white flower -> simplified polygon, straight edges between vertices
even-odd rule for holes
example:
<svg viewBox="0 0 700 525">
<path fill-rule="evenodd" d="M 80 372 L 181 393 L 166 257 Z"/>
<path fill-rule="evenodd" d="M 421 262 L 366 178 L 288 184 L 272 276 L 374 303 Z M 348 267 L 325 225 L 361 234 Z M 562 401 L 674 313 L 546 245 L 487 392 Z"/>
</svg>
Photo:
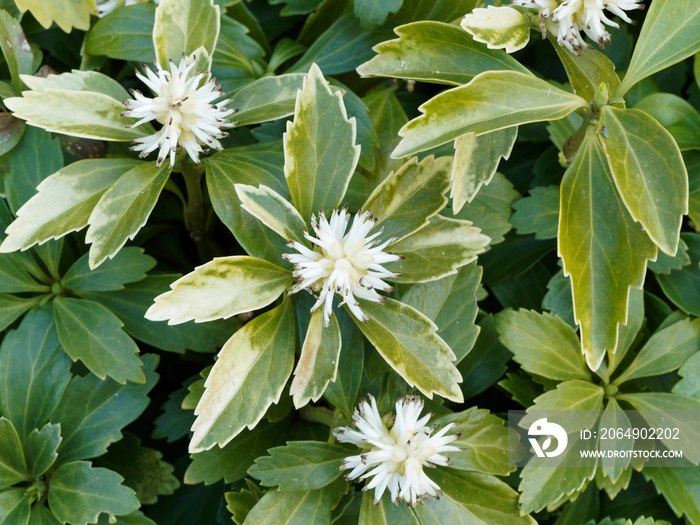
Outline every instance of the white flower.
<svg viewBox="0 0 700 525">
<path fill-rule="evenodd" d="M 224 107 L 231 100 L 225 100 L 217 104 L 211 104 L 214 100 L 222 96 L 221 89 L 213 78 L 200 87 L 199 82 L 206 76 L 207 72 L 199 72 L 188 78 L 195 63 L 194 54 L 190 60 L 183 54 L 178 68 L 170 59 L 170 71 L 164 71 L 156 61 L 156 73 L 144 64 L 145 77 L 137 71 L 135 75 L 155 93 L 156 98 L 148 98 L 136 90 L 130 90 L 134 98 L 124 102 L 128 110 L 121 115 L 140 119 L 133 127 L 155 119 L 164 126 L 152 135 L 132 141 L 139 144 L 130 149 L 142 152 L 139 156 L 144 157 L 154 150 L 159 149 L 157 164 L 159 167 L 169 154 L 172 168 L 179 147 L 183 148 L 194 162 L 199 164 L 198 155 L 204 151 L 202 145 L 223 149 L 218 139 L 228 136 L 220 128 L 232 125 L 225 118 L 236 111 Z"/>
<path fill-rule="evenodd" d="M 540 18 L 540 23 L 544 36 L 546 19 L 551 17 L 551 21 L 556 27 L 558 44 L 566 47 L 574 53 L 578 54 L 582 47 L 588 46 L 584 39 L 582 32 L 599 44 L 601 48 L 611 42 L 609 33 L 603 24 L 619 29 L 619 24 L 608 19 L 603 10 L 607 10 L 616 15 L 626 22 L 631 24 L 636 23 L 628 17 L 625 10 L 644 9 L 643 0 L 566 0 L 557 6 L 557 2 L 553 0 L 514 0 L 514 4 L 519 6 L 537 8 Z M 550 25 L 549 30 L 554 29 Z"/>
<path fill-rule="evenodd" d="M 384 420 L 379 415 L 375 399 L 370 396 L 368 403 L 364 398 L 353 414 L 353 423 L 359 430 L 343 427 L 335 429 L 332 434 L 338 441 L 350 443 L 368 450 L 362 454 L 346 458 L 340 470 L 353 469 L 345 476 L 345 480 L 373 478 L 363 490 L 375 489 L 374 503 L 376 506 L 387 487 L 394 503 L 401 499 L 412 506 L 423 500 L 430 501 L 431 496 L 439 499 L 440 487 L 425 474 L 423 467 L 447 466 L 450 460 L 441 453 L 461 450 L 458 446 L 447 445 L 462 435 L 445 435 L 454 424 L 450 423 L 432 436 L 435 427 L 426 426 L 432 414 L 430 413 L 419 419 L 424 403 L 417 395 L 410 395 L 396 401 L 396 414 L 393 426 L 385 422 L 391 423 L 389 414 Z"/>
<path fill-rule="evenodd" d="M 368 236 L 369 232 L 376 223 L 369 212 L 356 214 L 349 232 L 345 233 L 350 216 L 346 207 L 339 212 L 334 209 L 329 222 L 322 211 L 319 212 L 319 223 L 312 215 L 311 224 L 316 234 L 315 238 L 305 231 L 304 237 L 317 246 L 317 250 L 312 250 L 293 240 L 288 245 L 300 253 L 294 254 L 283 254 L 282 257 L 295 265 L 294 277 L 298 278 L 298 282 L 290 292 L 294 293 L 304 289 L 318 293 L 316 302 L 312 308 L 312 312 L 325 303 L 324 308 L 324 323 L 327 327 L 330 319 L 334 294 L 338 293 L 342 299 L 340 305 L 347 304 L 350 310 L 357 319 L 366 322 L 370 319 L 363 313 L 355 297 L 379 303 L 386 299 L 375 290 L 389 292 L 394 289 L 381 279 L 401 276 L 384 269 L 381 265 L 385 263 L 400 260 L 400 256 L 381 251 L 395 239 L 390 239 L 376 246 L 374 240 L 381 234 L 382 230 Z"/>
<path fill-rule="evenodd" d="M 103 17 L 110 13 L 119 7 L 128 6 L 140 3 L 147 3 L 149 0 L 98 0 L 95 14 L 99 17 Z M 160 0 L 154 0 L 155 3 L 158 4 Z"/>
</svg>

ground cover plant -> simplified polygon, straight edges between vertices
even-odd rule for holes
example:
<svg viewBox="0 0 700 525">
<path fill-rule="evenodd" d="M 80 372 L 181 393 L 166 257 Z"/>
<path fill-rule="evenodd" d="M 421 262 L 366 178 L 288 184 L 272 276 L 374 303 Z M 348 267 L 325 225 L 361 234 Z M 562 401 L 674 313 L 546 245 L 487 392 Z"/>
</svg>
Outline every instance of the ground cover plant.
<svg viewBox="0 0 700 525">
<path fill-rule="evenodd" d="M 687 414 L 700 414 L 700 43 L 700 4 L 695 0 L 189 0 L 0 0 L 0 524 L 169 524 L 629 524 L 700 523 L 700 425 Z M 559 467 L 541 466 L 507 416 L 520 409 L 525 430 L 545 411 L 581 411 L 568 435 L 571 443 L 586 432 L 617 427 L 628 446 L 642 450 L 648 443 L 623 434 L 633 426 L 625 410 L 642 411 L 641 426 L 680 428 L 679 439 L 659 438 L 654 446 L 683 448 L 683 461 L 662 467 L 635 460 L 577 462 L 575 448 L 558 457 Z M 604 450 L 611 444 L 593 438 L 589 450 Z"/>
</svg>

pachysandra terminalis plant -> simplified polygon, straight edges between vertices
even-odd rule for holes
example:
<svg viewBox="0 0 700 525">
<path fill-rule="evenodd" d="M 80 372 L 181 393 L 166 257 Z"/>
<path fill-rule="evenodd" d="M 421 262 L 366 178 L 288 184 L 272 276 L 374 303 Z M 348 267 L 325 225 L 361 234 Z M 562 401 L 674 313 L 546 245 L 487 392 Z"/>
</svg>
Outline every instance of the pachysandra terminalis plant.
<svg viewBox="0 0 700 525">
<path fill-rule="evenodd" d="M 700 4 L 695 0 L 518 0 L 503 3 L 478 0 L 159 0 L 7 0 L 0 5 L 0 387 L 0 524 L 149 525 L 172 523 L 430 525 L 435 523 L 637 525 L 700 523 L 698 433 L 689 416 L 700 411 L 700 235 L 700 60 Z M 523 408 L 522 431 L 545 411 L 577 409 L 576 430 L 661 424 L 653 412 L 663 409 L 682 431 L 683 462 L 661 468 L 642 461 L 596 461 L 580 467 L 541 467 L 497 414 Z M 639 421 L 627 420 L 623 408 L 647 411 Z M 607 450 L 604 440 L 590 440 L 589 450 Z M 654 442 L 659 450 L 679 445 L 663 439 Z M 569 449 L 557 461 L 574 462 Z"/>
</svg>

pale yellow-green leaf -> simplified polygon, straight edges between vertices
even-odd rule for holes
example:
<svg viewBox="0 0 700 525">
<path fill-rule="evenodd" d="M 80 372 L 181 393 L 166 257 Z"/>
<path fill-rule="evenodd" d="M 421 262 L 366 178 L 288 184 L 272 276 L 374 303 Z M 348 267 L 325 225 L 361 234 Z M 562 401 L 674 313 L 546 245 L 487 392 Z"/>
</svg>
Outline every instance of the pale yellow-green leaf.
<svg viewBox="0 0 700 525">
<path fill-rule="evenodd" d="M 241 207 L 287 241 L 293 240 L 308 246 L 308 241 L 304 238 L 305 224 L 298 211 L 285 199 L 269 187 L 261 184 L 257 189 L 253 186 L 241 184 L 235 184 L 235 190 L 241 202 Z"/>
<path fill-rule="evenodd" d="M 84 138 L 112 141 L 126 141 L 147 136 L 153 133 L 153 128 L 149 125 L 128 128 L 127 125 L 135 123 L 136 119 L 119 116 L 126 109 L 122 103 L 107 95 L 95 92 L 47 89 L 42 92 L 30 91 L 23 92 L 23 96 L 4 99 L 4 104 L 12 111 L 14 116 L 24 119 L 30 124 L 54 132 Z"/>
<path fill-rule="evenodd" d="M 239 126 L 254 124 L 278 119 L 294 114 L 294 110 L 297 92 L 303 85 L 303 81 L 306 75 L 301 73 L 291 73 L 272 77 L 262 77 L 247 85 L 235 93 L 235 107 L 240 111 L 234 116 Z"/>
<path fill-rule="evenodd" d="M 399 133 L 403 138 L 392 154 L 396 158 L 407 156 L 445 143 L 471 132 L 480 134 L 526 123 L 560 119 L 579 108 L 588 107 L 588 103 L 582 98 L 566 92 L 531 74 L 513 71 L 487 71 L 478 75 L 468 84 L 441 93 L 420 106 L 421 115 L 404 126 Z"/>
<path fill-rule="evenodd" d="M 464 399 L 458 384 L 462 377 L 453 363 L 455 355 L 446 343 L 436 334 L 437 326 L 417 310 L 393 299 L 387 299 L 383 305 L 367 301 L 360 300 L 362 311 L 371 318 L 367 324 L 354 320 L 365 336 L 396 372 L 411 386 L 418 388 L 423 394 L 432 399 L 433 393 L 458 402 Z"/>
<path fill-rule="evenodd" d="M 614 482 L 604 474 L 604 470 L 601 468 L 596 469 L 595 479 L 596 485 L 600 491 L 605 491 L 608 497 L 612 500 L 623 490 L 627 490 L 633 473 L 633 469 L 628 467 L 622 470 L 621 474 Z M 643 521 L 636 524 L 638 525 L 655 525 Z M 658 520 L 656 523 L 659 524 Z"/>
<path fill-rule="evenodd" d="M 461 27 L 470 33 L 477 42 L 485 43 L 489 49 L 504 49 L 508 53 L 512 53 L 525 47 L 529 41 L 530 33 L 530 26 L 529 19 L 518 11 L 510 7 L 497 7 L 490 5 L 485 8 L 477 8 L 463 18 L 461 22 Z"/>
<path fill-rule="evenodd" d="M 664 253 L 673 256 L 677 252 L 682 218 L 688 211 L 688 177 L 682 156 L 671 134 L 644 111 L 633 109 L 619 109 L 606 105 L 602 111 L 598 136 L 605 151 L 615 184 L 628 210 L 634 219 L 643 225 L 648 235 Z"/>
<path fill-rule="evenodd" d="M 217 444 L 222 447 L 246 427 L 252 429 L 263 416 L 270 405 L 279 401 L 284 386 L 292 371 L 296 333 L 296 321 L 290 301 L 286 300 L 280 306 L 250 321 L 235 333 L 224 346 L 205 383 L 205 391 L 195 410 L 197 418 L 191 429 L 194 433 L 190 445 L 190 453 L 207 450 Z"/>
<path fill-rule="evenodd" d="M 363 206 L 363 210 L 370 211 L 377 222 L 375 227 L 384 229 L 381 239 L 387 239 L 392 237 L 401 238 L 412 233 L 427 224 L 429 219 L 443 208 L 447 202 L 445 195 L 449 187 L 449 172 L 451 161 L 448 157 L 435 158 L 429 155 L 419 163 L 417 157 L 413 157 L 398 169 L 390 174 L 376 187 Z"/>
<path fill-rule="evenodd" d="M 277 488 L 266 492 L 253 507 L 247 515 L 244 525 L 330 525 L 330 490 L 324 490 L 281 492 Z"/>
<path fill-rule="evenodd" d="M 31 48 L 26 38 L 19 21 L 13 17 L 3 9 L 0 13 L 0 48 L 5 59 L 15 91 L 19 91 L 21 88 L 20 73 L 31 73 L 33 70 L 33 56 Z"/>
<path fill-rule="evenodd" d="M 367 491 L 362 494 L 362 500 L 359 514 L 358 525 L 393 525 L 397 524 L 406 525 L 421 525 L 412 509 L 406 505 L 396 505 L 392 503 L 388 492 L 385 492 L 379 500 L 374 500 L 374 491 Z"/>
<path fill-rule="evenodd" d="M 331 314 L 328 327 L 324 327 L 323 314 L 323 308 L 316 309 L 311 317 L 299 360 L 294 371 L 294 378 L 290 387 L 290 393 L 293 397 L 294 406 L 298 409 L 305 405 L 310 401 L 316 402 L 323 394 L 329 382 L 335 381 L 338 370 L 338 364 L 342 344 L 340 328 L 334 313 Z"/>
<path fill-rule="evenodd" d="M 608 402 L 601 415 L 598 425 L 598 435 L 601 435 L 602 429 L 622 429 L 622 435 L 620 438 L 612 439 L 599 440 L 598 448 L 602 451 L 607 451 L 634 450 L 634 438 L 623 436 L 627 430 L 632 428 L 631 422 L 625 411 L 622 410 L 615 398 L 609 398 Z M 613 482 L 617 482 L 621 477 L 629 465 L 631 460 L 631 456 L 614 457 L 614 452 L 611 457 L 605 457 L 601 458 L 601 462 L 600 469 L 606 478 Z"/>
<path fill-rule="evenodd" d="M 607 369 L 607 374 L 612 375 L 616 369 L 621 363 L 632 346 L 638 333 L 645 321 L 644 312 L 644 290 L 630 287 L 628 307 L 627 321 L 624 325 L 620 325 L 618 329 L 618 343 L 614 353 L 610 351 L 608 352 Z"/>
<path fill-rule="evenodd" d="M 577 379 L 590 380 L 591 375 L 581 352 L 579 339 L 574 329 L 560 318 L 546 313 L 539 313 L 522 309 L 517 311 L 506 310 L 496 315 L 495 319 L 500 341 L 514 354 L 513 359 L 522 365 L 523 369 L 533 374 L 560 381 Z"/>
<path fill-rule="evenodd" d="M 199 67 L 198 70 L 209 70 L 210 58 L 213 55 L 220 29 L 220 8 L 211 0 L 169 0 L 160 2 L 156 11 L 153 33 L 153 40 L 156 58 L 163 67 L 167 68 L 168 60 L 173 59 L 177 65 L 182 54 L 190 55 L 202 46 L 205 50 L 208 58 L 206 67 Z"/>
<path fill-rule="evenodd" d="M 607 84 L 610 96 L 616 92 L 620 84 L 619 78 L 615 70 L 615 66 L 609 58 L 599 51 L 588 47 L 583 47 L 576 56 L 563 46 L 556 45 L 556 36 L 549 32 L 549 36 L 553 43 L 558 56 L 565 68 L 568 77 L 574 91 L 578 95 L 588 101 L 592 101 L 596 90 L 601 83 Z"/>
<path fill-rule="evenodd" d="M 607 350 L 614 351 L 617 347 L 619 324 L 626 324 L 630 285 L 640 289 L 644 281 L 647 260 L 656 258 L 656 247 L 639 225 L 630 216 L 615 187 L 604 154 L 593 129 L 589 127 L 585 138 L 574 160 L 566 172 L 561 187 L 561 209 L 559 225 L 559 253 L 562 258 L 565 274 L 570 276 L 572 281 L 575 319 L 581 328 L 582 349 L 591 370 L 597 370 Z"/>
<path fill-rule="evenodd" d="M 378 55 L 356 69 L 361 76 L 375 76 L 412 79 L 445 84 L 460 85 L 470 82 L 480 72 L 491 70 L 515 70 L 527 73 L 527 69 L 516 60 L 501 51 L 486 49 L 459 26 L 435 21 L 418 21 L 394 28 L 394 31 L 400 38 L 380 43 L 373 48 Z"/>
<path fill-rule="evenodd" d="M 45 28 L 48 29 L 54 21 L 64 32 L 69 33 L 74 26 L 76 29 L 85 30 L 89 29 L 90 23 L 90 15 L 95 14 L 96 10 L 96 0 L 14 0 L 21 12 L 29 10 L 37 21 Z"/>
<path fill-rule="evenodd" d="M 85 239 L 91 245 L 89 262 L 92 269 L 98 266 L 108 257 L 113 257 L 128 239 L 132 239 L 145 223 L 156 204 L 159 196 L 169 176 L 167 164 L 159 168 L 154 162 L 140 164 L 125 173 L 103 194 L 93 210 L 88 220 L 89 227 Z"/>
<path fill-rule="evenodd" d="M 23 74 L 21 77 L 22 81 L 32 90 L 36 92 L 44 92 L 51 89 L 59 90 L 89 92 L 94 92 L 104 94 L 120 102 L 129 98 L 129 94 L 125 88 L 114 79 L 102 73 L 91 71 L 70 70 L 72 71 L 60 74 L 50 74 L 45 77 Z"/>
<path fill-rule="evenodd" d="M 6 229 L 7 237 L 0 246 L 0 252 L 10 252 L 20 249 L 24 250 L 34 245 L 81 229 L 87 225 L 90 214 L 101 197 L 114 182 L 126 172 L 141 163 L 136 160 L 124 159 L 89 159 L 75 162 L 44 179 L 37 188 L 38 193 L 17 211 L 18 218 Z"/>
<path fill-rule="evenodd" d="M 482 185 L 488 185 L 495 174 L 502 157 L 508 160 L 517 136 L 517 128 L 516 126 L 478 135 L 472 132 L 459 137 L 455 141 L 455 153 L 451 176 L 452 180 L 452 186 L 450 190 L 450 196 L 453 200 L 453 210 L 455 214 L 461 210 L 465 203 L 472 202 Z"/>
<path fill-rule="evenodd" d="M 674 0 L 672 1 L 656 1 L 651 3 L 628 69 L 616 96 L 621 97 L 635 84 L 644 78 L 656 72 L 666 68 L 700 51 L 700 3 L 696 0 Z"/>
<path fill-rule="evenodd" d="M 404 259 L 392 264 L 390 269 L 401 274 L 397 281 L 414 283 L 431 281 L 456 273 L 459 268 L 475 260 L 478 254 L 484 252 L 491 239 L 482 234 L 479 228 L 474 227 L 471 222 L 457 219 L 452 219 L 437 215 L 432 217 L 427 225 L 416 232 L 394 243 L 390 244 L 388 248 L 391 252 L 404 257 Z"/>
<path fill-rule="evenodd" d="M 169 324 L 177 324 L 191 320 L 202 322 L 228 317 L 262 308 L 273 302 L 292 282 L 291 272 L 264 260 L 245 256 L 229 256 L 215 259 L 199 267 L 171 284 L 171 290 L 155 298 L 155 302 L 146 313 L 147 318 L 154 321 L 169 320 Z"/>
<path fill-rule="evenodd" d="M 284 136 L 285 172 L 293 203 L 303 218 L 308 221 L 312 213 L 321 210 L 329 212 L 341 204 L 360 155 L 360 146 L 355 144 L 356 134 L 356 122 L 354 118 L 348 119 L 347 112 L 340 93 L 333 93 L 318 67 L 313 64 L 297 97 L 294 121 L 288 123 Z"/>
</svg>

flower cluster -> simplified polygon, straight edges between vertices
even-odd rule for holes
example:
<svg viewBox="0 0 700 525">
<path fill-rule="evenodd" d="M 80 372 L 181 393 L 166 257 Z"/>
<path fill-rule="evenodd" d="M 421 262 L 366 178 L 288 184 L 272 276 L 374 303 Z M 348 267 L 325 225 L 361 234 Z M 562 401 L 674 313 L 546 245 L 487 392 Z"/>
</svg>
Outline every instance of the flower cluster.
<svg viewBox="0 0 700 525">
<path fill-rule="evenodd" d="M 345 458 L 341 470 L 353 469 L 345 476 L 345 480 L 373 478 L 363 490 L 375 489 L 374 505 L 378 503 L 386 489 L 390 491 L 392 503 L 402 499 L 411 507 L 423 500 L 430 501 L 430 497 L 439 498 L 440 487 L 425 474 L 423 467 L 447 466 L 450 460 L 441 453 L 460 450 L 459 447 L 447 444 L 461 437 L 461 434 L 445 435 L 454 424 L 450 423 L 432 436 L 435 427 L 426 426 L 432 414 L 428 414 L 419 419 L 424 406 L 424 401 L 415 395 L 397 399 L 395 419 L 392 426 L 391 415 L 381 419 L 375 399 L 370 396 L 368 401 L 363 399 L 353 415 L 353 423 L 358 430 L 345 427 L 334 429 L 333 434 L 338 441 L 350 443 L 367 450 L 361 454 Z"/>
<path fill-rule="evenodd" d="M 354 317 L 366 323 L 368 318 L 362 311 L 355 297 L 379 303 L 386 299 L 376 291 L 390 292 L 394 289 L 382 279 L 399 277 L 400 275 L 386 270 L 381 265 L 385 263 L 400 260 L 400 256 L 384 252 L 384 248 L 395 239 L 390 239 L 375 246 L 375 239 L 382 233 L 381 229 L 371 235 L 368 234 L 377 221 L 368 212 L 358 213 L 355 217 L 350 230 L 345 234 L 350 216 L 346 207 L 339 211 L 334 209 L 329 222 L 322 211 L 319 212 L 319 222 L 313 215 L 310 222 L 317 236 L 311 236 L 308 232 L 304 232 L 304 237 L 316 246 L 318 250 L 312 250 L 295 241 L 290 241 L 289 246 L 299 252 L 295 254 L 283 254 L 282 257 L 295 265 L 293 275 L 299 281 L 289 293 L 294 293 L 303 289 L 318 293 L 316 302 L 312 308 L 312 312 L 324 304 L 324 324 L 328 326 L 331 314 L 334 294 L 338 293 L 342 298 L 341 304 L 347 304 Z"/>
<path fill-rule="evenodd" d="M 189 59 L 183 54 L 178 67 L 170 59 L 170 71 L 166 71 L 155 61 L 156 73 L 144 64 L 145 77 L 137 71 L 136 76 L 150 88 L 156 97 L 150 99 L 137 90 L 130 90 L 134 98 L 123 102 L 128 110 L 121 115 L 140 119 L 133 127 L 156 119 L 163 127 L 154 134 L 144 138 L 136 139 L 132 142 L 139 144 L 130 149 L 141 152 L 139 157 L 144 157 L 154 150 L 159 149 L 157 164 L 161 165 L 166 157 L 170 156 L 170 168 L 174 165 L 176 154 L 181 146 L 193 161 L 199 165 L 199 154 L 208 151 L 203 149 L 201 145 L 223 149 L 218 139 L 228 136 L 220 128 L 234 125 L 225 119 L 236 111 L 225 107 L 231 100 L 225 100 L 213 105 L 214 100 L 223 96 L 220 85 L 216 85 L 216 80 L 212 79 L 199 87 L 200 81 L 208 74 L 202 71 L 190 76 L 196 60 L 194 55 Z"/>
<path fill-rule="evenodd" d="M 584 39 L 583 32 L 602 47 L 611 42 L 609 33 L 603 24 L 619 29 L 618 23 L 612 21 L 605 15 L 604 10 L 609 11 L 628 23 L 634 23 L 624 11 L 644 8 L 643 0 L 565 0 L 559 4 L 556 0 L 513 0 L 514 5 L 537 9 L 540 20 L 540 25 L 544 36 L 547 28 L 551 31 L 556 31 L 559 45 L 563 45 L 576 54 L 587 44 Z"/>
</svg>

